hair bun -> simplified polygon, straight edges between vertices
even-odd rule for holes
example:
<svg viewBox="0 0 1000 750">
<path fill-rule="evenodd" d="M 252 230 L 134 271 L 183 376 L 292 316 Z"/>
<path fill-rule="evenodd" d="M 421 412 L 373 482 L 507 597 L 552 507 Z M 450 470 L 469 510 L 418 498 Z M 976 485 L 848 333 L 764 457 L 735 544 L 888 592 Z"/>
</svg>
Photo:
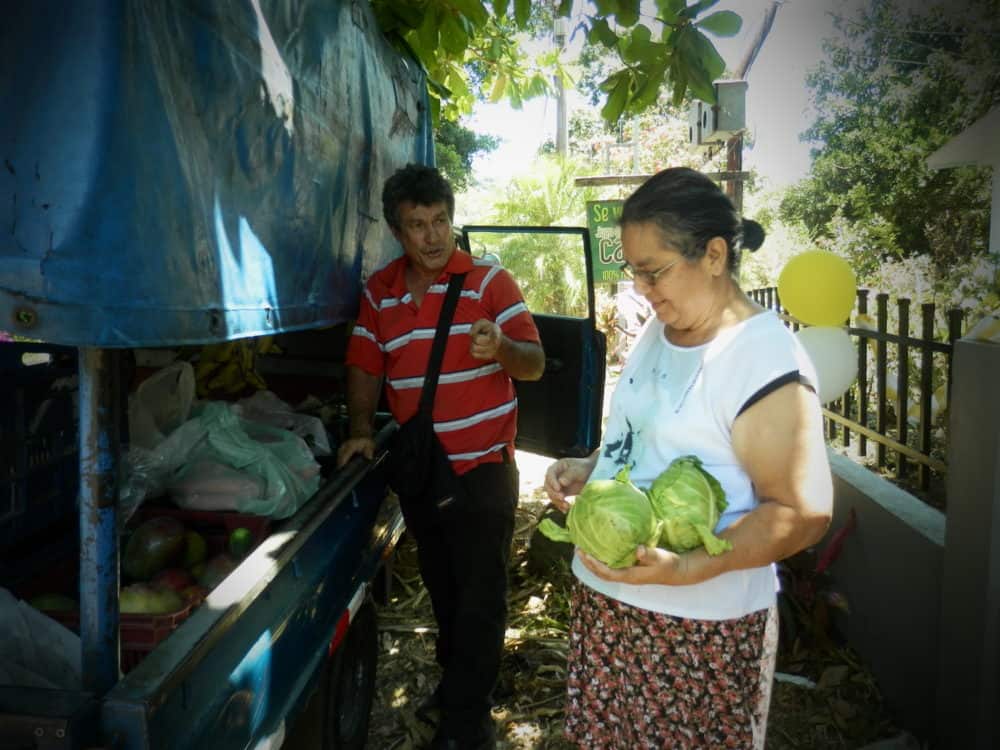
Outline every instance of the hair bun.
<svg viewBox="0 0 1000 750">
<path fill-rule="evenodd" d="M 741 247 L 746 250 L 752 252 L 757 250 L 762 245 L 766 235 L 764 228 L 761 224 L 753 220 L 744 218 L 742 221 L 742 238 Z"/>
</svg>

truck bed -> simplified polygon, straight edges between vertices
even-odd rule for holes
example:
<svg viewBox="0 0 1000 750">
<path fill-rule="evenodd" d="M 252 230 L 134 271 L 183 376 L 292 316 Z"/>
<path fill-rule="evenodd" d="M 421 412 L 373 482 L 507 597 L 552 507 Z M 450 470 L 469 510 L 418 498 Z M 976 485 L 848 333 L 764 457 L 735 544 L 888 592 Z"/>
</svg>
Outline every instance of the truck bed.
<svg viewBox="0 0 1000 750">
<path fill-rule="evenodd" d="M 328 648 L 341 616 L 368 594 L 369 584 L 404 530 L 396 499 L 386 493 L 379 463 L 367 465 L 359 461 L 339 472 L 299 513 L 276 527 L 268 538 L 237 568 L 175 632 L 111 690 L 104 700 L 102 722 L 106 742 L 123 738 L 126 748 L 242 748 L 277 732 L 285 717 L 297 713 L 328 654 Z"/>
</svg>

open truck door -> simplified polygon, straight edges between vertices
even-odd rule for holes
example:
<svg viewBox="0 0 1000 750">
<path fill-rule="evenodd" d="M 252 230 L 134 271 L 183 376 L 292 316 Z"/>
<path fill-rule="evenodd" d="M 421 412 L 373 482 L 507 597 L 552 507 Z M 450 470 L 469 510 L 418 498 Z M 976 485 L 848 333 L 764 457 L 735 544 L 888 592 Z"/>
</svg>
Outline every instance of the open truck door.
<svg viewBox="0 0 1000 750">
<path fill-rule="evenodd" d="M 600 440 L 605 371 L 606 338 L 596 327 L 595 299 L 589 233 L 585 227 L 492 226 L 471 225 L 462 228 L 463 245 L 474 257 L 493 257 L 512 274 L 520 286 L 539 330 L 546 356 L 546 368 L 542 378 L 534 382 L 516 382 L 519 405 L 517 448 L 551 457 L 586 456 L 598 447 Z"/>
</svg>

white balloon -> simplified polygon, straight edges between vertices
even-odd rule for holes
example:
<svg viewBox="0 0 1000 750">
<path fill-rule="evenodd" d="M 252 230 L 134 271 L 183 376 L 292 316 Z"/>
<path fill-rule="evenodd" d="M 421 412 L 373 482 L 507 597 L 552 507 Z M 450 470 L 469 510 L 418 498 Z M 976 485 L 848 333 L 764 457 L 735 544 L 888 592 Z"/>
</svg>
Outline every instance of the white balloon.
<svg viewBox="0 0 1000 750">
<path fill-rule="evenodd" d="M 857 375 L 858 357 L 857 350 L 846 330 L 840 327 L 814 326 L 800 329 L 796 335 L 812 361 L 818 377 L 819 397 L 821 403 L 826 404 L 839 398 L 855 380 Z"/>
</svg>

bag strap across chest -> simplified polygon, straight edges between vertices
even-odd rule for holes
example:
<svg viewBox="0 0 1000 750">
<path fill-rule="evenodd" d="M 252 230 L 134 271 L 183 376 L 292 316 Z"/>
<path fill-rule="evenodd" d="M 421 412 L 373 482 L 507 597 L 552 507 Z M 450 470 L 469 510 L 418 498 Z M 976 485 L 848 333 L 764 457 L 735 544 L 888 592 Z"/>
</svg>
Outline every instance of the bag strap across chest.
<svg viewBox="0 0 1000 750">
<path fill-rule="evenodd" d="M 421 412 L 431 413 L 434 401 L 446 344 L 458 299 L 466 273 L 452 275 L 443 301 L 429 358 L 423 386 L 419 408 Z"/>
</svg>

